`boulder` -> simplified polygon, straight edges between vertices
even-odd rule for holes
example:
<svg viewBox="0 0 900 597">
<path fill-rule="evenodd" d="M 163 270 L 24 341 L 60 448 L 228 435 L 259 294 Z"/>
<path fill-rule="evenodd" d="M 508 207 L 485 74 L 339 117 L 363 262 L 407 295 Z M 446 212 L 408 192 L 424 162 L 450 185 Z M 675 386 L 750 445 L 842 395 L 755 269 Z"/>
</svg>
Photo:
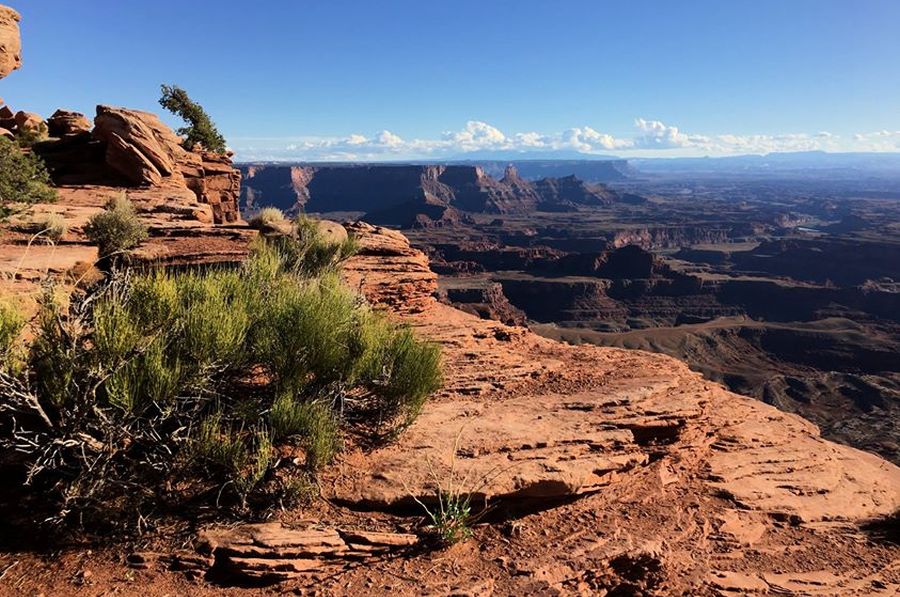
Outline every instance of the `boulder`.
<svg viewBox="0 0 900 597">
<path fill-rule="evenodd" d="M 18 23 L 20 19 L 20 15 L 14 10 L 8 7 L 0 5 L 0 80 L 21 66 L 21 41 Z"/>
<path fill-rule="evenodd" d="M 34 132 L 38 132 L 46 128 L 46 123 L 40 115 L 30 112 L 20 111 L 15 114 L 14 118 L 16 125 L 20 131 Z"/>
<path fill-rule="evenodd" d="M 171 176 L 176 170 L 176 162 L 184 158 L 187 152 L 180 146 L 180 141 L 176 134 L 160 121 L 158 117 L 150 113 L 101 105 L 97 107 L 93 137 L 109 143 L 113 135 L 117 135 L 126 142 L 132 145 L 152 163 L 162 176 Z"/>
<path fill-rule="evenodd" d="M 0 127 L 0 136 L 13 140 L 15 139 L 15 135 L 9 130 L 5 128 Z"/>
<path fill-rule="evenodd" d="M 7 120 L 14 119 L 15 114 L 9 106 L 5 105 L 0 108 L 0 120 Z"/>
<path fill-rule="evenodd" d="M 336 222 L 328 220 L 317 220 L 316 223 L 319 233 L 323 240 L 331 244 L 340 244 L 344 242 L 348 239 L 348 234 L 346 229 L 340 224 Z"/>
<path fill-rule="evenodd" d="M 124 140 L 119 134 L 112 132 L 107 139 L 106 162 L 134 185 L 143 186 L 159 185 L 162 181 L 162 175 L 155 165 L 135 145 Z"/>
<path fill-rule="evenodd" d="M 92 128 L 92 123 L 86 116 L 81 113 L 62 109 L 58 109 L 47 121 L 50 136 L 55 137 L 65 137 L 90 132 Z"/>
</svg>

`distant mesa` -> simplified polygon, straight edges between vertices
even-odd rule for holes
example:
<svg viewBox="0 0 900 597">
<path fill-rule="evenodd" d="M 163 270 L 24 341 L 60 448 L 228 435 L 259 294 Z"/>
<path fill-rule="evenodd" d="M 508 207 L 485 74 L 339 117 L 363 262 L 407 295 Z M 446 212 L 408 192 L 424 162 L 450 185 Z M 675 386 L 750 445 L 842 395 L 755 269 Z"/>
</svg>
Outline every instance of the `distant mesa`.
<svg viewBox="0 0 900 597">
<path fill-rule="evenodd" d="M 288 212 L 304 211 L 312 213 L 333 212 L 352 212 L 366 215 L 365 219 L 373 223 L 409 228 L 445 226 L 470 219 L 470 214 L 511 214 L 536 212 L 570 212 L 586 206 L 608 206 L 620 201 L 632 202 L 641 199 L 632 195 L 625 197 L 602 184 L 590 184 L 572 175 L 558 178 L 546 177 L 536 181 L 527 180 L 520 175 L 516 166 L 508 165 L 499 181 L 477 165 L 417 165 L 409 164 L 345 165 L 245 165 L 241 167 L 243 178 L 241 208 L 247 214 L 265 206 L 274 206 Z"/>
</svg>

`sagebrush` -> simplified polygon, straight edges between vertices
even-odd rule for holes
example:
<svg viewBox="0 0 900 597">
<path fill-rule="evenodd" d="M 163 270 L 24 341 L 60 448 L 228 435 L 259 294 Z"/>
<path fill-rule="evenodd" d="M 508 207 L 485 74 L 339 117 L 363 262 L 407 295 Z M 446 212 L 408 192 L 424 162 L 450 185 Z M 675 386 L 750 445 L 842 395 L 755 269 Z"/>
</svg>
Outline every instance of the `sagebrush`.
<svg viewBox="0 0 900 597">
<path fill-rule="evenodd" d="M 146 226 L 140 219 L 133 205 L 124 194 L 110 200 L 106 205 L 104 210 L 92 216 L 84 228 L 85 234 L 92 243 L 98 246 L 100 258 L 122 257 L 142 242 L 148 238 L 148 231 Z"/>
<path fill-rule="evenodd" d="M 48 297 L 35 324 L 35 339 L 30 347 L 26 375 L 4 375 L 0 384 L 6 407 L 0 415 L 0 447 L 16 454 L 28 471 L 27 482 L 56 504 L 55 521 L 96 519 L 123 525 L 138 511 L 143 521 L 156 509 L 183 509 L 183 504 L 203 504 L 227 511 L 264 510 L 308 492 L 310 475 L 330 461 L 341 446 L 342 430 L 348 423 L 380 440 L 413 420 L 425 398 L 441 385 L 439 349 L 376 313 L 330 273 L 311 275 L 285 254 L 284 243 L 261 239 L 241 268 L 182 271 L 114 271 L 101 286 L 75 297 L 65 309 Z"/>
</svg>

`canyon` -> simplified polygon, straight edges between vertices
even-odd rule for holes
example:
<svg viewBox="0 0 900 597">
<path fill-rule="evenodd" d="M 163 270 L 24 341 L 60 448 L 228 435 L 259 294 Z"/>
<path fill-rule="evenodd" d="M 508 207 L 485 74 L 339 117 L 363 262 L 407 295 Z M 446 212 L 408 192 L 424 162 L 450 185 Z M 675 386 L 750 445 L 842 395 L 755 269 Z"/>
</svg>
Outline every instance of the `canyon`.
<svg viewBox="0 0 900 597">
<path fill-rule="evenodd" d="M 557 178 L 547 177 L 532 181 L 521 178 L 514 166 L 507 166 L 501 179 L 493 178 L 479 165 L 312 165 L 290 166 L 261 164 L 241 166 L 243 179 L 241 207 L 247 215 L 265 206 L 277 207 L 287 213 L 308 212 L 339 212 L 364 214 L 367 221 L 404 228 L 446 226 L 466 219 L 462 212 L 505 214 L 512 213 L 528 213 L 536 210 L 570 212 L 582 205 L 609 205 L 618 201 L 642 201 L 638 196 L 623 197 L 601 184 L 586 183 L 573 175 Z"/>
<path fill-rule="evenodd" d="M 812 180 L 805 178 L 750 179 L 645 173 L 620 162 L 558 162 L 555 178 L 539 178 L 549 167 L 546 162 L 532 162 L 528 181 L 509 163 L 498 180 L 487 173 L 500 171 L 497 162 L 445 165 L 243 165 L 242 208 L 246 211 L 271 203 L 292 211 L 301 210 L 340 220 L 358 218 L 404 230 L 415 246 L 426 252 L 440 278 L 440 300 L 482 316 L 525 326 L 557 340 L 653 350 L 680 358 L 712 380 L 814 421 L 828 437 L 900 461 L 900 361 L 895 356 L 900 347 L 900 269 L 900 206 L 877 191 L 897 183 L 893 178 Z M 612 179 L 605 184 L 585 184 L 573 175 L 590 168 Z"/>
<path fill-rule="evenodd" d="M 131 255 L 133 267 L 234 268 L 242 264 L 260 233 L 241 218 L 268 204 L 337 218 L 358 247 L 338 275 L 366 304 L 442 346 L 444 382 L 411 424 L 388 443 L 373 445 L 348 432 L 335 461 L 324 469 L 309 505 L 273 508 L 260 519 L 176 516 L 156 520 L 131 539 L 97 535 L 92 528 L 48 539 L 17 523 L 31 515 L 10 483 L 0 491 L 0 525 L 0 595 L 254 595 L 279 593 L 342 595 L 888 595 L 900 592 L 900 468 L 895 464 L 896 410 L 896 287 L 897 208 L 893 202 L 858 197 L 836 202 L 833 189 L 784 187 L 728 186 L 728 198 L 684 181 L 622 181 L 608 187 L 565 175 L 526 180 L 510 168 L 498 179 L 477 166 L 232 166 L 230 156 L 184 151 L 176 134 L 152 114 L 100 104 L 93 119 L 63 110 L 46 119 L 53 136 L 33 149 L 45 158 L 57 185 L 57 201 L 32 205 L 0 223 L 0 288 L 33 317 L 38 299 L 51 282 L 61 296 L 96 282 L 98 253 L 85 234 L 85 225 L 111 198 L 128 198 L 150 235 Z M 473 512 L 471 537 L 446 548 L 431 543 L 426 512 L 448 486 L 468 496 Z M 780 370 L 768 404 L 723 387 L 741 366 L 748 394 Z M 68 227 L 54 243 L 37 240 L 34 227 L 50 215 L 60 216 Z M 0 9 L 0 36 L 17 20 Z M 0 65 L 19 62 L 5 56 L 15 44 L 0 43 Z M 671 194 L 672 185 L 694 191 L 690 202 Z M 865 428 L 881 420 L 881 437 Z"/>
</svg>

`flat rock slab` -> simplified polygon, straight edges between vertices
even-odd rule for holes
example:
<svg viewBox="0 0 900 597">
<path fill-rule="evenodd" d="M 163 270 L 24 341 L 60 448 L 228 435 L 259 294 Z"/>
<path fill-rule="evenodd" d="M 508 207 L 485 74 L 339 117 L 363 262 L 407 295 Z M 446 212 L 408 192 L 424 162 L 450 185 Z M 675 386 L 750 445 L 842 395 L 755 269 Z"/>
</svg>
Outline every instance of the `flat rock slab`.
<svg viewBox="0 0 900 597">
<path fill-rule="evenodd" d="M 206 529 L 199 534 L 199 551 L 214 558 L 214 568 L 230 576 L 264 580 L 279 581 L 306 574 L 338 568 L 376 556 L 402 550 L 414 546 L 418 541 L 417 536 L 408 534 L 334 528 L 311 523 L 304 526 L 286 528 L 280 522 L 249 524 L 229 528 L 223 527 Z"/>
<path fill-rule="evenodd" d="M 839 520 L 857 521 L 891 514 L 900 508 L 900 468 L 874 455 L 821 438 L 815 425 L 797 416 L 785 413 L 764 404 L 750 402 L 734 396 L 727 406 L 714 412 L 711 424 L 717 436 L 708 457 L 711 485 L 725 492 L 739 504 L 800 522 Z"/>
<path fill-rule="evenodd" d="M 612 387 L 606 392 L 565 395 L 528 395 L 497 401 L 454 401 L 429 404 L 398 444 L 371 453 L 359 467 L 348 461 L 338 482 L 328 488 L 329 497 L 341 503 L 373 508 L 390 508 L 418 501 L 434 500 L 438 490 L 471 494 L 476 501 L 553 500 L 592 492 L 609 483 L 616 473 L 649 463 L 650 453 L 675 439 L 686 418 L 698 415 L 696 395 L 687 406 L 679 398 L 682 392 L 670 383 L 659 381 L 628 389 Z"/>
</svg>

